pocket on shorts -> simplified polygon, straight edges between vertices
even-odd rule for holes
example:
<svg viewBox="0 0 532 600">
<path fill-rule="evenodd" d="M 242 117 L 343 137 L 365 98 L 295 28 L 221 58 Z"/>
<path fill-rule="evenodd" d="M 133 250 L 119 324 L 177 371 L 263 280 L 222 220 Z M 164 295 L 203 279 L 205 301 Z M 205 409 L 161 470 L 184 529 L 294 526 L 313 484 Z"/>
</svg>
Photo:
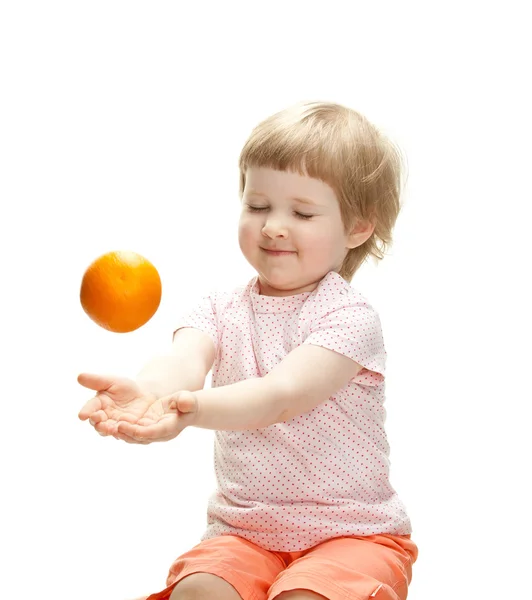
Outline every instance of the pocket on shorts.
<svg viewBox="0 0 532 600">
<path fill-rule="evenodd" d="M 281 578 L 280 582 L 289 582 L 291 587 L 285 586 L 288 591 L 296 588 L 295 583 L 300 584 L 296 587 L 307 587 L 309 582 L 313 583 L 315 587 L 309 588 L 326 597 L 330 595 L 334 598 L 355 597 L 361 600 L 406 600 L 407 587 L 401 582 L 392 587 L 367 574 L 358 572 L 351 572 L 348 578 L 337 579 L 339 580 L 324 578 L 315 579 L 310 575 L 306 578 L 298 578 L 295 581 Z M 275 590 L 276 594 L 285 589 L 281 583 L 281 587 Z"/>
<path fill-rule="evenodd" d="M 373 590 L 370 594 L 367 600 L 405 600 L 406 598 L 407 588 L 402 585 L 394 586 L 394 589 L 388 585 L 383 583 L 379 583 L 375 581 L 376 585 Z"/>
<path fill-rule="evenodd" d="M 406 600 L 406 588 L 401 582 L 392 588 L 391 586 L 381 582 L 374 578 L 366 574 L 358 573 L 353 574 L 352 590 L 354 594 L 365 600 Z"/>
</svg>

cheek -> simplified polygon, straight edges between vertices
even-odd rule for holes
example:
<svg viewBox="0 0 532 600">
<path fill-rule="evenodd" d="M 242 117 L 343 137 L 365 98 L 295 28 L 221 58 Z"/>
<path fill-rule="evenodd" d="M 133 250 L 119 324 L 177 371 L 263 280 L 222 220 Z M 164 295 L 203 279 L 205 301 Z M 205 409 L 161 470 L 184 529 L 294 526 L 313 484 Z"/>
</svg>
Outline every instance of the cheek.
<svg viewBox="0 0 532 600">
<path fill-rule="evenodd" d="M 254 227 L 252 221 L 244 216 L 239 221 L 238 233 L 239 243 L 241 247 L 245 247 L 249 246 L 256 237 L 256 227 Z"/>
<path fill-rule="evenodd" d="M 334 232 L 329 227 L 316 224 L 316 226 L 303 228 L 300 229 L 297 236 L 300 242 L 305 245 L 308 249 L 312 249 L 316 250 L 329 248 L 333 242 L 334 238 Z"/>
<path fill-rule="evenodd" d="M 313 232 L 307 231 L 305 236 L 302 231 L 299 240 L 300 246 L 304 246 L 307 255 L 315 256 L 317 260 L 322 259 L 329 259 L 332 257 L 337 257 L 343 250 L 343 230 L 339 229 L 332 224 L 329 226 L 316 228 Z"/>
</svg>

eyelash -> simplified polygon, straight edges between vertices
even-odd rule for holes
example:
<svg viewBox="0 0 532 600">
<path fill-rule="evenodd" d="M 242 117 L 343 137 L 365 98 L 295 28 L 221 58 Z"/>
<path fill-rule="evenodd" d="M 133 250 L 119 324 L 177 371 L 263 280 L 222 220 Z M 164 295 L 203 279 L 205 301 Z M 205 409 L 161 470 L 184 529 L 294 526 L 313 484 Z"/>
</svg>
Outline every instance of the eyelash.
<svg viewBox="0 0 532 600">
<path fill-rule="evenodd" d="M 267 208 L 269 207 L 256 207 L 249 205 L 247 205 L 250 212 L 262 212 L 269 209 Z M 306 215 L 302 213 L 295 211 L 294 214 L 299 218 L 303 220 L 309 220 L 315 215 Z"/>
</svg>

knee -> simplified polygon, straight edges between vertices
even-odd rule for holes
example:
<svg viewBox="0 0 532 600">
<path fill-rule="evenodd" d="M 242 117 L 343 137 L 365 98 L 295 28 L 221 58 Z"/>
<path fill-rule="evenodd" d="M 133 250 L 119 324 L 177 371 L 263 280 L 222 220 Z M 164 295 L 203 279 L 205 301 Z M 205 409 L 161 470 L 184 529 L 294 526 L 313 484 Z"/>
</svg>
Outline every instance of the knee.
<svg viewBox="0 0 532 600">
<path fill-rule="evenodd" d="M 207 573 L 194 573 L 181 580 L 175 587 L 171 595 L 169 600 L 212 600 L 214 597 L 217 600 L 242 600 L 241 596 L 236 592 L 235 588 L 220 577 Z"/>
<path fill-rule="evenodd" d="M 275 597 L 275 600 L 328 600 L 325 596 L 306 590 L 300 589 L 302 590 L 298 590 L 283 592 L 279 595 Z"/>
</svg>

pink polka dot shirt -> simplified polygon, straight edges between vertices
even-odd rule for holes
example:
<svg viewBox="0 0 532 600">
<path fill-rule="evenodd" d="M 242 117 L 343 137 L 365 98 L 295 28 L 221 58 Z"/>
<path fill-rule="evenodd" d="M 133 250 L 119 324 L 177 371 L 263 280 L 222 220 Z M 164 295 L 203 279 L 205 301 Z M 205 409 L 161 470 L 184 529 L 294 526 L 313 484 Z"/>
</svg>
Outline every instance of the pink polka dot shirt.
<svg viewBox="0 0 532 600">
<path fill-rule="evenodd" d="M 217 347 L 212 376 L 212 387 L 229 385 L 242 380 L 266 375 L 294 349 L 302 344 L 318 345 L 348 356 L 364 367 L 357 377 L 316 408 L 291 420 L 260 429 L 240 431 L 215 431 L 214 462 L 217 486 L 208 503 L 208 524 L 201 540 L 228 534 L 238 535 L 269 550 L 290 552 L 306 549 L 332 538 L 343 536 L 363 536 L 382 533 L 402 535 L 411 533 L 410 522 L 403 505 L 389 482 L 389 448 L 385 431 L 384 380 L 386 357 L 378 314 L 338 273 L 330 272 L 314 291 L 286 297 L 259 296 L 257 276 L 242 288 L 205 297 L 199 306 L 175 327 L 195 327 L 210 335 Z"/>
</svg>

